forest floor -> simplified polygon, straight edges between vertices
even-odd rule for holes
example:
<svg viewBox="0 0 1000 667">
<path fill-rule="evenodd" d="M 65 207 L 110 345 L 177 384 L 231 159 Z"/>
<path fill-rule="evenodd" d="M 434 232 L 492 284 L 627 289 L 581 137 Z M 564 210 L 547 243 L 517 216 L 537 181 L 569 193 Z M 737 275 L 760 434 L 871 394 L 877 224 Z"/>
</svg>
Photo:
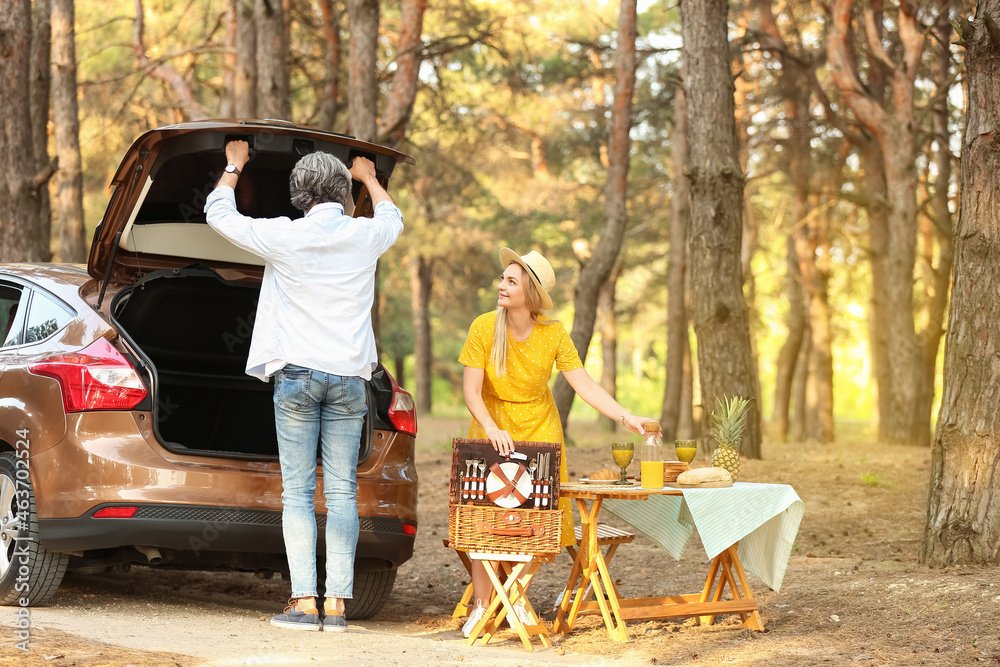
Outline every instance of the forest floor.
<svg viewBox="0 0 1000 667">
<path fill-rule="evenodd" d="M 750 575 L 766 629 L 762 634 L 743 629 L 737 616 L 721 617 L 714 626 L 698 625 L 693 619 L 629 624 L 630 643 L 611 643 L 598 617 L 581 618 L 571 635 L 556 638 L 555 647 L 526 653 L 514 634 L 506 629 L 487 647 L 466 647 L 451 612 L 469 578 L 457 557 L 440 542 L 447 534 L 447 487 L 451 437 L 465 435 L 466 419 L 423 419 L 416 459 L 420 476 L 419 525 L 414 558 L 400 568 L 392 599 L 375 619 L 353 623 L 349 634 L 291 633 L 267 625 L 268 616 L 279 611 L 289 591 L 282 579 L 262 580 L 242 573 L 182 573 L 139 568 L 100 575 L 68 577 L 50 607 L 32 610 L 31 651 L 15 650 L 11 617 L 0 619 L 10 640 L 0 644 L 0 661 L 22 665 L 281 665 L 351 661 L 360 664 L 433 664 L 546 665 L 550 664 L 785 665 L 945 665 L 1000 664 L 1000 570 L 996 568 L 926 568 L 917 563 L 927 501 L 931 453 L 925 449 L 872 446 L 870 438 L 843 436 L 835 445 L 765 443 L 763 460 L 744 460 L 740 481 L 790 483 L 804 502 L 805 513 L 780 592 L 771 591 Z M 639 532 L 634 542 L 620 548 L 610 568 L 622 593 L 631 596 L 697 592 L 701 590 L 709 563 L 696 536 L 678 562 Z M 572 428 L 578 442 L 568 449 L 570 476 L 576 479 L 611 464 L 607 441 L 628 437 L 603 435 L 587 423 Z M 572 563 L 566 554 L 540 569 L 530 593 L 533 604 L 551 622 L 553 605 Z M 603 512 L 601 522 L 628 528 L 614 516 Z"/>
</svg>

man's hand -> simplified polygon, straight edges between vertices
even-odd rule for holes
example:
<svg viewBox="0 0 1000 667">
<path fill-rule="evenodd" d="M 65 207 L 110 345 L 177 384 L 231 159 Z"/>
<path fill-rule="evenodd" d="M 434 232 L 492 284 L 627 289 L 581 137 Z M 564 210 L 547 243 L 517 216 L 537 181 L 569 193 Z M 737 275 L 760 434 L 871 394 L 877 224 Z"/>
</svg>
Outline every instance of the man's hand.
<svg viewBox="0 0 1000 667">
<path fill-rule="evenodd" d="M 227 160 L 227 164 L 233 164 L 241 173 L 249 159 L 249 146 L 248 142 L 241 140 L 228 142 L 225 148 L 225 152 Z M 216 186 L 228 186 L 234 189 L 238 183 L 239 177 L 236 173 L 223 172 Z"/>
<path fill-rule="evenodd" d="M 373 162 L 362 156 L 356 156 L 349 170 L 353 179 L 363 183 L 372 199 L 373 206 L 385 201 L 392 202 L 391 198 L 378 181 Z"/>
<path fill-rule="evenodd" d="M 225 151 L 228 163 L 234 164 L 241 172 L 245 165 L 249 160 L 249 146 L 248 142 L 241 140 L 227 142 Z"/>
<path fill-rule="evenodd" d="M 358 156 L 354 158 L 353 163 L 349 170 L 353 179 L 361 182 L 368 186 L 371 181 L 377 182 L 377 178 L 374 165 L 369 159 L 362 156 Z"/>
</svg>

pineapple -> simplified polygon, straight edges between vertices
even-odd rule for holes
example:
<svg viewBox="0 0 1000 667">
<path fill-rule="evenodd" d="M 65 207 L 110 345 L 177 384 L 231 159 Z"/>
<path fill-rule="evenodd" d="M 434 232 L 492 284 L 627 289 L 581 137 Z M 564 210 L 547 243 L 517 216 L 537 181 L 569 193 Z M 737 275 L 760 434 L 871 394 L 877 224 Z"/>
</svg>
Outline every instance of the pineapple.
<svg viewBox="0 0 1000 667">
<path fill-rule="evenodd" d="M 714 423 L 713 434 L 718 444 L 711 458 L 711 466 L 729 470 L 734 483 L 737 479 L 740 471 L 739 445 L 745 428 L 747 412 L 750 401 L 739 396 L 735 396 L 730 399 L 725 397 L 721 400 L 716 399 L 719 406 L 718 410 L 712 412 L 712 419 Z"/>
</svg>

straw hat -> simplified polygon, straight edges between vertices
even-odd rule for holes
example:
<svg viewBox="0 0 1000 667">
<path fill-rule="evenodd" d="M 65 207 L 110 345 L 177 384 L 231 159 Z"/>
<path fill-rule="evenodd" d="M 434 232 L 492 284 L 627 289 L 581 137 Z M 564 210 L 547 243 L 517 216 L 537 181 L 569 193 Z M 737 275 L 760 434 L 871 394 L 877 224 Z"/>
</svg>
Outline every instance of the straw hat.
<svg viewBox="0 0 1000 667">
<path fill-rule="evenodd" d="M 555 275 L 550 263 L 541 254 L 533 250 L 522 257 L 508 247 L 500 248 L 499 257 L 502 267 L 506 267 L 515 262 L 524 268 L 541 296 L 542 308 L 548 310 L 553 308 L 553 303 L 547 291 L 555 286 Z"/>
</svg>

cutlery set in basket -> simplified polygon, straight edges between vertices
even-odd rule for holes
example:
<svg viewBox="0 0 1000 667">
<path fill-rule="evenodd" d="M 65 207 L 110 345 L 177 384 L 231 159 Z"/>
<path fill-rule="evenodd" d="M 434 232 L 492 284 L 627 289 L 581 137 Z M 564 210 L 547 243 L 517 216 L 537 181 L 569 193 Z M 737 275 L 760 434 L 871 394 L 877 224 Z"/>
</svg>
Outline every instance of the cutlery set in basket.
<svg viewBox="0 0 1000 667">
<path fill-rule="evenodd" d="M 503 553 L 558 553 L 560 540 L 561 514 L 558 509 L 560 449 L 559 443 L 515 442 L 516 451 L 505 458 L 495 451 L 488 440 L 458 438 L 453 441 L 449 502 L 449 545 L 462 551 Z"/>
</svg>

